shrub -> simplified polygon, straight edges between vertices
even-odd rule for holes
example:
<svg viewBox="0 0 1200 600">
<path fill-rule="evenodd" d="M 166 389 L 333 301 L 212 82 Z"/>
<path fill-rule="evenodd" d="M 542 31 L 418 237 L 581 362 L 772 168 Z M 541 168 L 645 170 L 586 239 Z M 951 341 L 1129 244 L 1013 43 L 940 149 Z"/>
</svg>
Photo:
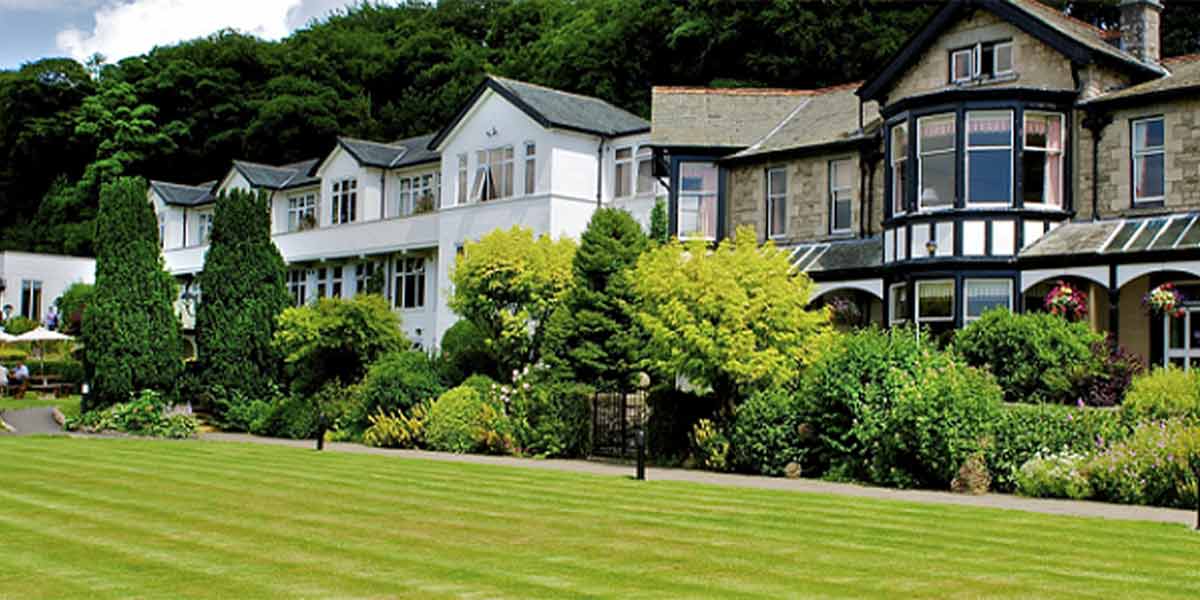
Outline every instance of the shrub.
<svg viewBox="0 0 1200 600">
<path fill-rule="evenodd" d="M 482 447 L 481 433 L 487 428 L 489 415 L 485 414 L 485 403 L 479 392 L 472 387 L 460 386 L 444 393 L 431 405 L 426 426 L 426 441 L 431 449 L 448 452 L 467 453 L 479 451 Z"/>
<path fill-rule="evenodd" d="M 1104 358 L 1100 371 L 1090 376 L 1084 381 L 1085 395 L 1083 399 L 1088 406 L 1108 407 L 1121 405 L 1134 378 L 1145 371 L 1145 366 L 1140 357 L 1115 344 L 1104 343 L 1096 345 L 1093 350 L 1098 355 Z"/>
<path fill-rule="evenodd" d="M 389 414 L 395 411 L 407 411 L 422 401 L 431 401 L 444 391 L 434 366 L 428 355 L 419 351 L 407 351 L 386 354 L 371 365 L 359 389 L 350 425 L 360 431 L 369 425 L 368 418 L 377 413 Z"/>
<path fill-rule="evenodd" d="M 593 390 L 588 386 L 572 382 L 538 381 L 538 377 L 527 374 L 515 380 L 509 404 L 514 440 L 522 453 L 545 457 L 572 457 L 585 456 L 590 450 L 590 420 L 589 401 Z"/>
<path fill-rule="evenodd" d="M 18 336 L 33 330 L 39 326 L 38 322 L 32 319 L 21 316 L 14 316 L 2 322 L 4 332 L 10 335 Z"/>
<path fill-rule="evenodd" d="M 987 455 L 997 491 L 1014 492 L 1018 470 L 1028 461 L 1040 455 L 1045 456 L 1067 452 L 1088 454 L 1113 441 L 1123 439 L 1128 433 L 1121 421 L 1120 414 L 1115 410 L 1049 405 L 1010 404 L 1003 407 L 995 425 L 991 448 Z"/>
<path fill-rule="evenodd" d="M 55 302 L 60 320 L 58 330 L 69 335 L 79 335 L 82 325 L 83 313 L 87 306 L 92 300 L 94 293 L 94 285 L 77 282 L 67 287 L 61 296 Z"/>
<path fill-rule="evenodd" d="M 990 472 L 987 467 L 986 459 L 983 452 L 976 452 L 967 458 L 959 470 L 956 477 L 951 482 L 951 490 L 956 493 L 979 495 L 987 493 L 990 488 L 992 480 Z"/>
<path fill-rule="evenodd" d="M 1113 502 L 1184 508 L 1196 507 L 1197 483 L 1194 467 L 1200 466 L 1200 427 L 1180 421 L 1159 421 L 1140 424 L 1128 439 L 1114 444 L 1092 458 L 1087 467 L 1096 499 Z"/>
<path fill-rule="evenodd" d="M 259 435 L 297 439 L 313 439 L 318 431 L 319 419 L 324 418 L 328 429 L 333 431 L 338 423 L 344 422 L 345 416 L 350 413 L 355 392 L 354 388 L 331 383 L 320 388 L 316 393 L 306 396 L 295 394 L 279 397 L 272 402 L 268 411 L 251 424 L 251 433 Z"/>
<path fill-rule="evenodd" d="M 6 364 L 10 362 L 25 362 L 28 356 L 28 352 L 18 348 L 0 346 L 0 363 Z"/>
<path fill-rule="evenodd" d="M 218 416 L 218 424 L 224 430 L 251 432 L 256 424 L 270 417 L 275 403 L 281 396 L 277 386 L 273 384 L 266 387 L 265 397 L 249 397 L 240 389 L 227 389 L 219 385 L 214 386 L 208 390 L 207 394 Z"/>
<path fill-rule="evenodd" d="M 381 411 L 369 416 L 370 425 L 363 434 L 363 443 L 369 446 L 395 448 L 417 448 L 423 446 L 425 439 L 425 429 L 428 412 L 425 404 L 419 404 L 412 407 L 409 412 L 409 416 L 398 410 L 388 414 Z"/>
<path fill-rule="evenodd" d="M 95 410 L 67 420 L 65 427 L 69 430 L 95 433 L 112 431 L 144 436 L 175 438 L 186 438 L 195 436 L 198 426 L 193 415 L 181 414 L 168 414 L 169 404 L 161 395 L 152 390 L 144 390 L 129 402 L 115 404 L 101 410 Z"/>
<path fill-rule="evenodd" d="M 797 394 L 787 390 L 774 389 L 754 394 L 735 409 L 733 423 L 729 433 L 732 454 L 733 466 L 740 470 L 772 476 L 783 476 L 787 465 L 800 460 L 800 446 L 804 442 L 796 415 Z"/>
<path fill-rule="evenodd" d="M 1037 402 L 1074 403 L 1085 395 L 1087 381 L 1104 371 L 1104 354 L 1096 351 L 1105 342 L 1102 334 L 1092 331 L 1086 323 L 1071 323 L 1055 315 L 1044 313 L 1015 314 L 1005 310 L 992 310 L 957 334 L 951 347 L 972 366 L 986 368 L 992 372 L 1004 390 L 1006 399 L 1011 402 Z"/>
<path fill-rule="evenodd" d="M 1034 497 L 1085 499 L 1091 497 L 1092 491 L 1087 472 L 1088 456 L 1082 453 L 1070 451 L 1045 455 L 1039 454 L 1024 463 L 1015 474 L 1016 491 L 1022 495 Z"/>
<path fill-rule="evenodd" d="M 728 438 L 711 419 L 702 419 L 693 427 L 692 438 L 696 459 L 703 468 L 718 471 L 728 470 L 729 466 L 730 443 Z"/>
<path fill-rule="evenodd" d="M 1200 419 L 1200 374 L 1171 367 L 1156 369 L 1135 378 L 1126 396 L 1122 410 L 1129 422 L 1175 418 Z"/>
<path fill-rule="evenodd" d="M 442 338 L 437 363 L 443 385 L 450 387 L 457 386 L 474 373 L 496 378 L 499 374 L 495 370 L 495 364 L 489 353 L 481 331 L 470 320 L 460 319 L 445 332 Z"/>
</svg>

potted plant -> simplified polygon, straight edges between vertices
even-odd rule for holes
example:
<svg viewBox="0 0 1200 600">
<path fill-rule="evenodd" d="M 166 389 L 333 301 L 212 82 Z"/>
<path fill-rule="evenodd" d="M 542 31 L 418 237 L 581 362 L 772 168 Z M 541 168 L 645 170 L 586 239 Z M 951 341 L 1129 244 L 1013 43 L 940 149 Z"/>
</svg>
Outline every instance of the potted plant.
<svg viewBox="0 0 1200 600">
<path fill-rule="evenodd" d="M 1078 321 L 1087 317 L 1087 295 L 1077 287 L 1060 280 L 1046 296 L 1044 302 L 1044 306 L 1047 311 L 1072 321 Z"/>
<path fill-rule="evenodd" d="M 1180 318 L 1184 316 L 1185 312 L 1183 305 L 1185 300 L 1183 296 L 1175 287 L 1173 283 L 1164 283 L 1152 289 L 1144 295 L 1142 302 L 1145 309 L 1150 316 L 1162 316 Z"/>
</svg>

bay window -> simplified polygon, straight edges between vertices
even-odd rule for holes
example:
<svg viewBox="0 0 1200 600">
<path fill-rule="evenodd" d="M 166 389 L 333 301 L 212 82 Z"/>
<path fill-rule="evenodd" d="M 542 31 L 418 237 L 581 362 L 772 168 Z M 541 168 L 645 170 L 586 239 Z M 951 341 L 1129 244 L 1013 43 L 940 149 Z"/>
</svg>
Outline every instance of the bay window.
<svg viewBox="0 0 1200 600">
<path fill-rule="evenodd" d="M 766 199 L 767 227 L 767 233 L 770 238 L 780 237 L 786 234 L 787 216 L 786 204 L 787 190 L 786 168 L 779 167 L 767 169 L 767 195 Z"/>
<path fill-rule="evenodd" d="M 651 147 L 644 147 L 638 149 L 637 153 L 636 192 L 638 195 L 653 193 L 655 186 L 655 179 L 653 175 L 653 160 Z"/>
<path fill-rule="evenodd" d="M 213 213 L 197 213 L 197 236 L 196 245 L 204 245 L 209 243 L 212 231 L 213 217 Z"/>
<path fill-rule="evenodd" d="M 977 319 L 989 310 L 997 308 L 1012 309 L 1012 300 L 1013 296 L 1012 281 L 1007 279 L 966 279 L 964 283 L 964 321 L 968 323 Z"/>
<path fill-rule="evenodd" d="M 484 201 L 511 197 L 513 193 L 514 152 L 512 145 L 504 147 L 477 151 L 477 166 L 475 180 L 473 185 L 472 198 L 476 201 Z"/>
<path fill-rule="evenodd" d="M 397 308 L 408 309 L 422 308 L 425 304 L 425 288 L 426 284 L 425 271 L 425 259 L 421 257 L 402 257 L 395 260 L 395 271 L 394 304 Z"/>
<path fill-rule="evenodd" d="M 534 142 L 525 142 L 525 149 L 524 180 L 524 194 L 529 195 L 534 194 L 536 190 L 536 181 L 537 177 L 536 162 L 536 146 Z"/>
<path fill-rule="evenodd" d="M 918 209 L 953 208 L 957 181 L 955 168 L 957 160 L 955 114 L 946 114 L 919 118 L 917 127 L 919 131 L 918 141 Z"/>
<path fill-rule="evenodd" d="M 712 162 L 685 162 L 680 164 L 677 218 L 679 238 L 716 240 L 717 229 L 718 167 Z"/>
<path fill-rule="evenodd" d="M 614 190 L 614 197 L 623 198 L 632 195 L 633 152 L 632 148 L 618 148 L 615 153 Z"/>
<path fill-rule="evenodd" d="M 916 286 L 916 319 L 919 324 L 950 322 L 954 319 L 954 308 L 955 286 L 953 280 L 940 280 L 936 281 L 917 281 Z"/>
<path fill-rule="evenodd" d="M 288 198 L 288 212 L 287 231 L 292 232 L 307 230 L 316 227 L 317 211 L 317 202 L 315 194 L 310 193 Z"/>
<path fill-rule="evenodd" d="M 1155 117 L 1133 121 L 1132 125 L 1133 141 L 1131 149 L 1132 161 L 1134 204 L 1161 202 L 1165 194 L 1165 131 L 1163 117 Z"/>
<path fill-rule="evenodd" d="M 1064 137 L 1063 114 L 1027 112 L 1024 119 L 1024 139 L 1022 159 L 1023 185 L 1023 201 L 1026 206 L 1062 207 L 1062 197 L 1063 179 L 1062 174 Z"/>
<path fill-rule="evenodd" d="M 332 183 L 331 223 L 335 225 L 353 222 L 357 217 L 356 209 L 357 203 L 357 179 L 345 179 Z"/>
<path fill-rule="evenodd" d="M 1013 117 L 1011 111 L 973 111 L 967 113 L 966 166 L 967 204 L 1010 204 L 1012 199 L 1013 173 Z"/>
<path fill-rule="evenodd" d="M 830 232 L 835 234 L 850 232 L 852 225 L 853 191 L 853 162 L 849 159 L 829 161 L 829 195 L 830 217 Z"/>
<path fill-rule="evenodd" d="M 907 185 L 908 181 L 907 172 L 908 144 L 908 123 L 901 123 L 892 127 L 891 131 L 890 164 L 891 168 L 892 208 L 894 215 L 903 214 L 906 209 Z"/>
</svg>

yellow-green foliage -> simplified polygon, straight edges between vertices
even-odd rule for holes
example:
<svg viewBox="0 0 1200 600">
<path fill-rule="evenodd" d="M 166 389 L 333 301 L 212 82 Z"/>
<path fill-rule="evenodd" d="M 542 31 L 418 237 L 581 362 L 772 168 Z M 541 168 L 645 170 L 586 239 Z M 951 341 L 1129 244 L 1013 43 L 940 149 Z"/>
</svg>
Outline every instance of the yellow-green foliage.
<svg viewBox="0 0 1200 600">
<path fill-rule="evenodd" d="M 1125 398 L 1122 410 L 1133 421 L 1182 417 L 1195 419 L 1200 418 L 1200 378 L 1193 372 L 1188 372 L 1173 368 L 1156 369 L 1135 378 Z"/>
<path fill-rule="evenodd" d="M 693 426 L 692 439 L 697 459 L 705 469 L 721 471 L 729 470 L 729 463 L 730 443 L 727 436 L 709 419 L 701 419 Z"/>
<path fill-rule="evenodd" d="M 825 311 L 807 309 L 813 284 L 806 275 L 794 272 L 787 253 L 768 243 L 760 248 L 751 228 L 740 228 L 734 240 L 724 240 L 714 252 L 700 242 L 685 244 L 674 241 L 646 252 L 638 262 L 633 280 L 641 305 L 639 318 L 650 333 L 652 364 L 664 372 L 685 374 L 693 383 L 710 386 L 721 395 L 743 387 L 765 387 L 789 384 L 820 352 L 833 334 Z"/>
<path fill-rule="evenodd" d="M 423 404 L 418 404 L 411 409 L 409 416 L 398 410 L 386 415 L 381 409 L 378 413 L 367 417 L 372 425 L 363 433 L 363 441 L 366 445 L 378 447 L 401 448 L 418 448 L 424 443 L 427 410 Z"/>
</svg>

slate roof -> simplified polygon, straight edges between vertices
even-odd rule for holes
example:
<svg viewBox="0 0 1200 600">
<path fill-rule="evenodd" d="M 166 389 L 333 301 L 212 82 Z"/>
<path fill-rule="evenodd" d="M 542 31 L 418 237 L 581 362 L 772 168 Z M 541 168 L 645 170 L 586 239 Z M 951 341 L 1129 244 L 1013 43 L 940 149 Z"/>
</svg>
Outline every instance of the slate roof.
<svg viewBox="0 0 1200 600">
<path fill-rule="evenodd" d="M 1163 66 L 1170 72 L 1167 76 L 1095 97 L 1080 104 L 1102 104 L 1122 100 L 1175 92 L 1183 92 L 1200 88 L 1200 54 L 1163 58 Z"/>
<path fill-rule="evenodd" d="M 310 159 L 302 161 L 276 166 L 268 165 L 246 161 L 234 161 L 234 168 L 246 178 L 252 186 L 278 190 L 300 187 L 319 183 L 320 179 L 313 174 L 321 159 Z"/>
<path fill-rule="evenodd" d="M 1111 33 L 1068 15 L 1053 7 L 1048 6 L 1037 0 L 1005 0 L 1043 23 L 1094 51 L 1133 66 L 1161 71 L 1159 67 L 1145 63 L 1133 55 L 1110 43 Z"/>
<path fill-rule="evenodd" d="M 868 238 L 859 238 L 848 240 L 798 245 L 790 248 L 790 258 L 794 268 L 802 272 L 811 273 L 855 269 L 876 268 L 882 266 L 883 242 L 880 236 Z"/>
<path fill-rule="evenodd" d="M 659 86 L 652 89 L 652 114 L 651 143 L 657 146 L 746 148 L 768 135 L 786 118 L 810 99 L 811 90 L 764 88 L 729 88 L 667 87 Z"/>
<path fill-rule="evenodd" d="M 863 105 L 864 132 L 859 130 L 859 102 L 855 92 L 861 81 L 834 87 L 812 90 L 792 112 L 763 137 L 745 149 L 728 158 L 736 159 L 822 146 L 827 144 L 858 139 L 878 128 L 880 120 L 877 102 L 868 102 Z"/>
<path fill-rule="evenodd" d="M 400 140 L 390 143 L 384 143 L 345 137 L 338 138 L 339 145 L 347 151 L 362 165 L 383 168 L 395 168 L 439 160 L 440 154 L 427 148 L 434 135 L 429 134 Z"/>
<path fill-rule="evenodd" d="M 1091 222 L 1073 222 L 1059 226 L 1022 251 L 1020 257 L 1034 257 L 1097 254 L 1107 255 L 1151 251 L 1163 251 L 1193 249 L 1200 249 L 1200 213 L 1185 213 Z"/>
<path fill-rule="evenodd" d="M 212 203 L 215 199 L 212 193 L 216 182 L 208 182 L 198 185 L 189 185 L 152 180 L 149 185 L 167 205 L 190 207 Z"/>
</svg>

